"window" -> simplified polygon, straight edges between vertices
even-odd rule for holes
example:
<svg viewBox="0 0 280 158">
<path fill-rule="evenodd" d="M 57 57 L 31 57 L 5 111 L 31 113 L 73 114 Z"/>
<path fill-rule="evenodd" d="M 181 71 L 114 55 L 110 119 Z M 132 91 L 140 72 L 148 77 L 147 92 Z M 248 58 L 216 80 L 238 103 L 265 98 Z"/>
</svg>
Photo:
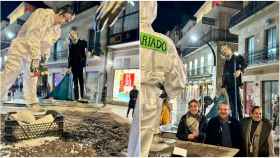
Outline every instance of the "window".
<svg viewBox="0 0 280 158">
<path fill-rule="evenodd" d="M 252 37 L 247 38 L 246 41 L 246 51 L 248 58 L 248 64 L 253 64 L 255 63 L 254 59 L 255 45 L 255 41 L 254 43 L 255 39 L 253 35 Z"/>
<path fill-rule="evenodd" d="M 111 30 L 111 34 L 115 34 L 120 33 L 122 32 L 122 28 L 123 18 L 119 19 L 118 19 L 114 25 Z"/>
<path fill-rule="evenodd" d="M 57 41 L 56 48 L 56 59 L 59 59 L 57 60 L 61 59 L 66 58 L 67 55 L 65 54 L 67 54 L 66 41 L 62 39 L 60 39 Z"/>
<path fill-rule="evenodd" d="M 245 82 L 244 86 L 245 86 L 244 90 L 245 96 L 245 115 L 248 116 L 250 115 L 252 108 L 252 107 L 257 105 L 256 101 L 255 101 L 257 97 L 256 93 L 255 93 L 257 89 L 256 90 L 255 83 L 253 82 Z"/>
<path fill-rule="evenodd" d="M 190 61 L 189 64 L 189 72 L 191 76 L 192 74 L 192 61 Z"/>
<path fill-rule="evenodd" d="M 271 28 L 267 30 L 266 31 L 266 37 L 267 53 L 268 59 L 274 59 L 276 56 L 277 38 L 276 27 L 272 27 L 274 28 Z"/>
<path fill-rule="evenodd" d="M 207 61 L 208 59 L 208 64 L 207 67 L 208 65 L 207 71 L 208 69 L 208 73 L 212 73 L 212 67 L 214 63 L 213 59 L 213 55 L 212 54 L 208 54 Z"/>
<path fill-rule="evenodd" d="M 200 66 L 201 70 L 200 69 L 202 75 L 204 72 L 204 56 L 201 56 L 201 62 Z"/>
<path fill-rule="evenodd" d="M 137 12 L 139 7 L 139 3 L 134 1 L 134 5 L 128 4 L 126 8 L 126 14 L 128 14 L 132 13 Z"/>
<path fill-rule="evenodd" d="M 138 26 L 139 22 L 138 23 L 139 19 L 139 14 L 137 13 L 138 14 L 133 14 L 126 16 L 126 18 L 124 20 L 124 31 L 127 31 L 131 30 L 136 29 L 140 26 Z"/>
<path fill-rule="evenodd" d="M 194 74 L 197 75 L 198 65 L 198 61 L 199 60 L 195 59 L 194 66 Z"/>
<path fill-rule="evenodd" d="M 139 25 L 139 2 L 134 2 L 134 5 L 130 4 L 128 4 L 125 10 L 121 12 L 119 17 L 115 24 L 113 26 L 110 30 L 110 35 L 112 35 L 123 32 L 131 30 L 138 29 Z"/>
<path fill-rule="evenodd" d="M 263 106 L 262 108 L 263 112 L 263 116 L 267 119 L 272 120 L 272 118 L 273 110 L 272 112 L 273 107 L 277 101 L 277 97 L 279 96 L 278 89 L 279 88 L 278 81 L 263 81 L 262 86 L 262 100 Z"/>
</svg>

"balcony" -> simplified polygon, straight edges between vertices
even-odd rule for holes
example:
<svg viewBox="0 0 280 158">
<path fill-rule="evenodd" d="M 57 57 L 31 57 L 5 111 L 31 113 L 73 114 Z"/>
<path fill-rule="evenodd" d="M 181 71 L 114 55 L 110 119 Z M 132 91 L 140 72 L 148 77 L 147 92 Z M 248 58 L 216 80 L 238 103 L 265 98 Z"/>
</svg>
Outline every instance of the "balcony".
<svg viewBox="0 0 280 158">
<path fill-rule="evenodd" d="M 277 47 L 269 49 L 266 48 L 262 50 L 251 53 L 253 54 L 246 53 L 246 59 L 248 63 L 248 66 L 253 66 L 265 64 L 270 64 L 275 63 L 279 61 L 279 46 L 277 46 Z"/>
<path fill-rule="evenodd" d="M 206 34 L 202 36 L 202 41 L 208 42 L 211 41 L 222 41 L 233 42 L 237 43 L 238 41 L 238 36 L 230 33 L 229 30 L 217 29 L 212 29 L 210 30 L 206 33 Z"/>
<path fill-rule="evenodd" d="M 230 27 L 232 27 L 237 24 L 249 17 L 253 15 L 267 6 L 273 3 L 273 1 L 252 1 L 247 3 L 249 4 L 239 12 L 231 17 L 230 23 Z"/>
<path fill-rule="evenodd" d="M 213 73 L 213 68 L 215 68 L 211 65 L 209 66 L 199 67 L 196 69 L 192 69 L 187 71 L 188 77 L 193 78 L 206 77 L 210 77 Z"/>
<path fill-rule="evenodd" d="M 183 56 L 184 56 L 193 51 L 197 49 L 198 48 L 202 47 L 204 45 L 208 42 L 215 41 L 222 41 L 238 43 L 238 36 L 230 33 L 229 30 L 220 29 L 216 29 L 212 28 L 206 33 L 201 36 L 196 42 L 192 44 L 192 47 L 188 47 L 183 50 Z"/>
</svg>

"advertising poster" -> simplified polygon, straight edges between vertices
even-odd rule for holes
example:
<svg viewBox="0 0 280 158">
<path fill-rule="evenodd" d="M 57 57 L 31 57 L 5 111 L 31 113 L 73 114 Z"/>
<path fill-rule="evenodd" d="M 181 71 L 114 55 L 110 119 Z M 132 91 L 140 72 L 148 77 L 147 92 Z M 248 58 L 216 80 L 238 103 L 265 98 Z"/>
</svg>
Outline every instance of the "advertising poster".
<svg viewBox="0 0 280 158">
<path fill-rule="evenodd" d="M 132 89 L 134 85 L 139 89 L 140 81 L 139 83 L 140 77 L 140 71 L 136 69 L 131 69 L 127 70 L 115 70 L 114 82 L 113 95 L 113 100 L 116 101 L 129 102 L 129 93 Z"/>
</svg>

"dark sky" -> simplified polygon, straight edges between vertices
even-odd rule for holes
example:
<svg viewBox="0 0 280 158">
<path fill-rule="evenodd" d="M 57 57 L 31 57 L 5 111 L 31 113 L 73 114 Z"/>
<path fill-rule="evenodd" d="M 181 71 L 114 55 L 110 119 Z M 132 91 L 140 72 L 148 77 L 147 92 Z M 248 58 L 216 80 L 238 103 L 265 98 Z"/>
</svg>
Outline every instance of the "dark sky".
<svg viewBox="0 0 280 158">
<path fill-rule="evenodd" d="M 169 30 L 170 30 L 177 24 L 179 24 L 183 22 L 181 21 L 185 21 L 194 15 L 199 8 L 201 7 L 204 2 L 205 1 L 159 1 L 158 4 L 158 10 L 157 17 L 153 24 L 153 26 L 154 30 L 158 32 L 165 33 Z"/>
<path fill-rule="evenodd" d="M 169 30 L 170 30 L 177 24 L 182 24 L 182 22 L 186 22 L 189 17 L 192 17 L 195 13 L 201 6 L 204 2 L 202 1 L 159 1 L 158 4 L 158 10 L 157 17 L 154 23 L 153 24 L 154 29 L 158 32 L 165 33 Z M 18 6 L 21 2 L 17 1 L 8 1 L 10 2 L 5 1 L 1 1 L 1 20 L 7 18 L 8 14 Z M 30 2 L 27 2 L 38 7 L 46 7 L 42 1 L 34 1 Z"/>
<path fill-rule="evenodd" d="M 1 20 L 6 19 L 7 19 L 7 16 L 22 2 L 24 1 L 2 1 L 0 2 L 1 4 Z M 43 8 L 48 7 L 41 1 L 31 1 L 27 2 L 37 7 Z"/>
</svg>

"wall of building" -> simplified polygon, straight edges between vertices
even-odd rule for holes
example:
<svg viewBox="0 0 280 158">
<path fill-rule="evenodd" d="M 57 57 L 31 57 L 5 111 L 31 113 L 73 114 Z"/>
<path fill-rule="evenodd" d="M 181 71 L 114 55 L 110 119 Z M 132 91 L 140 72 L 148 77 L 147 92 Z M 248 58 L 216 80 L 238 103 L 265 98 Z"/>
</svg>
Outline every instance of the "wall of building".
<svg viewBox="0 0 280 158">
<path fill-rule="evenodd" d="M 108 55 L 107 66 L 107 72 L 108 76 L 107 81 L 107 102 L 117 103 L 120 104 L 127 105 L 127 103 L 122 101 L 114 100 L 113 97 L 114 83 L 116 79 L 115 78 L 115 74 L 116 70 L 124 70 L 135 69 L 139 69 L 139 50 L 137 42 L 131 42 L 131 45 L 129 46 L 124 47 L 116 49 L 109 49 Z"/>
<path fill-rule="evenodd" d="M 233 33 L 238 34 L 239 36 L 239 43 L 238 50 L 240 54 L 244 54 L 246 50 L 245 42 L 248 37 L 255 36 L 255 49 L 256 51 L 261 50 L 264 48 L 265 44 L 265 30 L 272 27 L 276 26 L 277 34 L 279 34 L 279 6 L 278 2 L 276 2 L 267 7 L 248 18 L 247 18 L 246 22 L 243 22 Z M 267 21 L 268 19 L 272 19 L 272 23 L 270 25 Z"/>
</svg>

